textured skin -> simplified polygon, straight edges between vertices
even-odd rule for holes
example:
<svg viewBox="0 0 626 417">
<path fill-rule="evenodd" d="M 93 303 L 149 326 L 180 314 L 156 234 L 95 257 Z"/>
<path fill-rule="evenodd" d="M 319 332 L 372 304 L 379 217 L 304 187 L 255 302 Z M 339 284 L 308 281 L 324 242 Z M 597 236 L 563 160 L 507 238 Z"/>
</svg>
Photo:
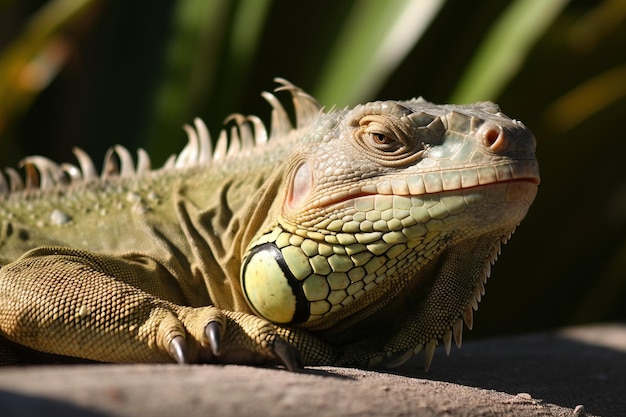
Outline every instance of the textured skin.
<svg viewBox="0 0 626 417">
<path fill-rule="evenodd" d="M 102 176 L 97 176 L 90 159 L 77 149 L 78 167 L 56 164 L 41 157 L 27 157 L 25 184 L 14 170 L 7 170 L 8 182 L 0 181 L 0 363 L 27 362 L 41 356 L 35 352 L 109 362 L 198 362 L 281 363 L 291 370 L 303 364 L 396 366 L 424 349 L 427 369 L 440 339 L 449 351 L 453 338 L 460 347 L 463 322 L 470 327 L 493 262 L 533 201 L 539 181 L 534 136 L 519 122 L 507 118 L 491 102 L 465 106 L 439 106 L 421 100 L 373 102 L 347 110 L 324 112 L 312 98 L 284 80 L 278 80 L 293 96 L 298 125 L 293 128 L 282 106 L 272 94 L 264 94 L 274 109 L 270 139 L 259 119 L 234 115 L 230 138 L 223 132 L 213 149 L 204 125 L 196 120 L 195 129 L 186 126 L 190 144 L 161 169 L 152 170 L 145 153 L 140 151 L 136 166 L 126 149 L 117 146 L 106 156 Z"/>
</svg>

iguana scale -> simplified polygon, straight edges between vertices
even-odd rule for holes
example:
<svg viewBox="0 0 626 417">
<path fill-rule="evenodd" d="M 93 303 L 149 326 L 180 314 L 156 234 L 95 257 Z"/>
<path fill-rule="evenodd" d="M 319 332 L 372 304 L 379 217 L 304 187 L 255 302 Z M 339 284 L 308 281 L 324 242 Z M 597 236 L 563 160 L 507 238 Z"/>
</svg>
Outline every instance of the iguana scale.
<svg viewBox="0 0 626 417">
<path fill-rule="evenodd" d="M 534 137 L 521 122 L 508 118 L 489 102 L 466 105 L 435 105 L 422 99 L 372 102 L 349 109 L 324 111 L 313 98 L 283 79 L 278 89 L 291 92 L 297 121 L 295 127 L 275 95 L 263 93 L 273 109 L 270 134 L 257 117 L 231 116 L 232 128 L 212 146 L 208 131 L 200 120 L 187 127 L 188 145 L 160 169 L 152 169 L 146 152 L 139 150 L 137 164 L 126 149 L 117 145 L 107 154 L 100 176 L 86 153 L 75 149 L 78 165 L 58 164 L 37 155 L 24 159 L 25 180 L 12 168 L 0 180 L 0 363 L 30 362 L 37 352 L 107 362 L 178 362 L 281 363 L 291 370 L 303 365 L 396 366 L 423 350 L 427 369 L 440 340 L 449 354 L 452 339 L 461 344 L 463 322 L 470 328 L 493 262 L 535 198 L 539 179 Z"/>
</svg>

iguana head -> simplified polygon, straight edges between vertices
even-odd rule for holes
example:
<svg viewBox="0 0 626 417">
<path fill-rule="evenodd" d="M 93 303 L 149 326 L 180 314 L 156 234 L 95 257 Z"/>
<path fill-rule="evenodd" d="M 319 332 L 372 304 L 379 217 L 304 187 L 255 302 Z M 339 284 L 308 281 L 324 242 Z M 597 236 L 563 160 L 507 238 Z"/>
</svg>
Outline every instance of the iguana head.
<svg viewBox="0 0 626 417">
<path fill-rule="evenodd" d="M 288 161 L 287 188 L 280 214 L 273 225 L 250 244 L 242 268 L 242 287 L 250 305 L 260 316 L 277 323 L 295 325 L 321 331 L 330 328 L 348 329 L 367 320 L 388 320 L 392 310 L 421 323 L 412 331 L 417 335 L 413 344 L 424 343 L 447 336 L 462 316 L 471 326 L 471 306 L 476 307 L 484 290 L 483 285 L 500 249 L 526 214 L 535 197 L 539 180 L 538 165 L 534 154 L 536 142 L 530 131 L 522 123 L 505 116 L 492 102 L 461 106 L 432 104 L 420 98 L 407 101 L 376 101 L 347 110 L 322 113 L 298 130 L 299 142 Z M 293 87 L 294 97 L 304 94 Z"/>
</svg>

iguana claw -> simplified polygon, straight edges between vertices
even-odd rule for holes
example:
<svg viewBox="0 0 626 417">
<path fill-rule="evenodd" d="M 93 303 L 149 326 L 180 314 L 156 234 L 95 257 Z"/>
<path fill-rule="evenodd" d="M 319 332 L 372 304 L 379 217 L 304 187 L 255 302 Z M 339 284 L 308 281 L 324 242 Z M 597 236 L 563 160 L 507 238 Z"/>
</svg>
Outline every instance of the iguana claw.
<svg viewBox="0 0 626 417">
<path fill-rule="evenodd" d="M 296 349 L 292 346 L 279 337 L 274 340 L 272 350 L 281 363 L 286 367 L 288 371 L 297 371 L 298 369 L 303 367 L 303 360 L 300 351 Z"/>
<path fill-rule="evenodd" d="M 175 361 L 179 364 L 187 364 L 189 363 L 187 351 L 188 352 L 187 344 L 182 336 L 176 336 L 169 342 L 169 350 L 170 354 Z"/>
<path fill-rule="evenodd" d="M 205 335 L 209 342 L 211 350 L 214 356 L 219 356 L 222 351 L 222 333 L 223 329 L 221 324 L 216 321 L 211 321 L 205 328 Z"/>
</svg>

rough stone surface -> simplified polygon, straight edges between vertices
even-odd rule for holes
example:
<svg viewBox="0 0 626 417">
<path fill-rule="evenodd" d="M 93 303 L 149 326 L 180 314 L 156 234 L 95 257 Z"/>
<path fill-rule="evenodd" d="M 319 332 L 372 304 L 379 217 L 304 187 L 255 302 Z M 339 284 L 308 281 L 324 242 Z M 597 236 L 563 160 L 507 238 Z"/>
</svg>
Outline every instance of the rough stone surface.
<svg viewBox="0 0 626 417">
<path fill-rule="evenodd" d="M 448 359 L 442 349 L 437 351 L 430 370 L 424 374 L 421 355 L 400 368 L 384 371 L 370 371 L 343 368 L 317 367 L 294 373 L 279 369 L 269 369 L 240 366 L 114 365 L 68 365 L 9 367 L 0 369 L 0 415 L 5 416 L 206 416 L 413 416 L 615 416 L 626 415 L 626 324 L 607 324 L 566 329 L 546 333 L 477 341 L 466 343 L 461 350 L 453 349 Z"/>
</svg>

